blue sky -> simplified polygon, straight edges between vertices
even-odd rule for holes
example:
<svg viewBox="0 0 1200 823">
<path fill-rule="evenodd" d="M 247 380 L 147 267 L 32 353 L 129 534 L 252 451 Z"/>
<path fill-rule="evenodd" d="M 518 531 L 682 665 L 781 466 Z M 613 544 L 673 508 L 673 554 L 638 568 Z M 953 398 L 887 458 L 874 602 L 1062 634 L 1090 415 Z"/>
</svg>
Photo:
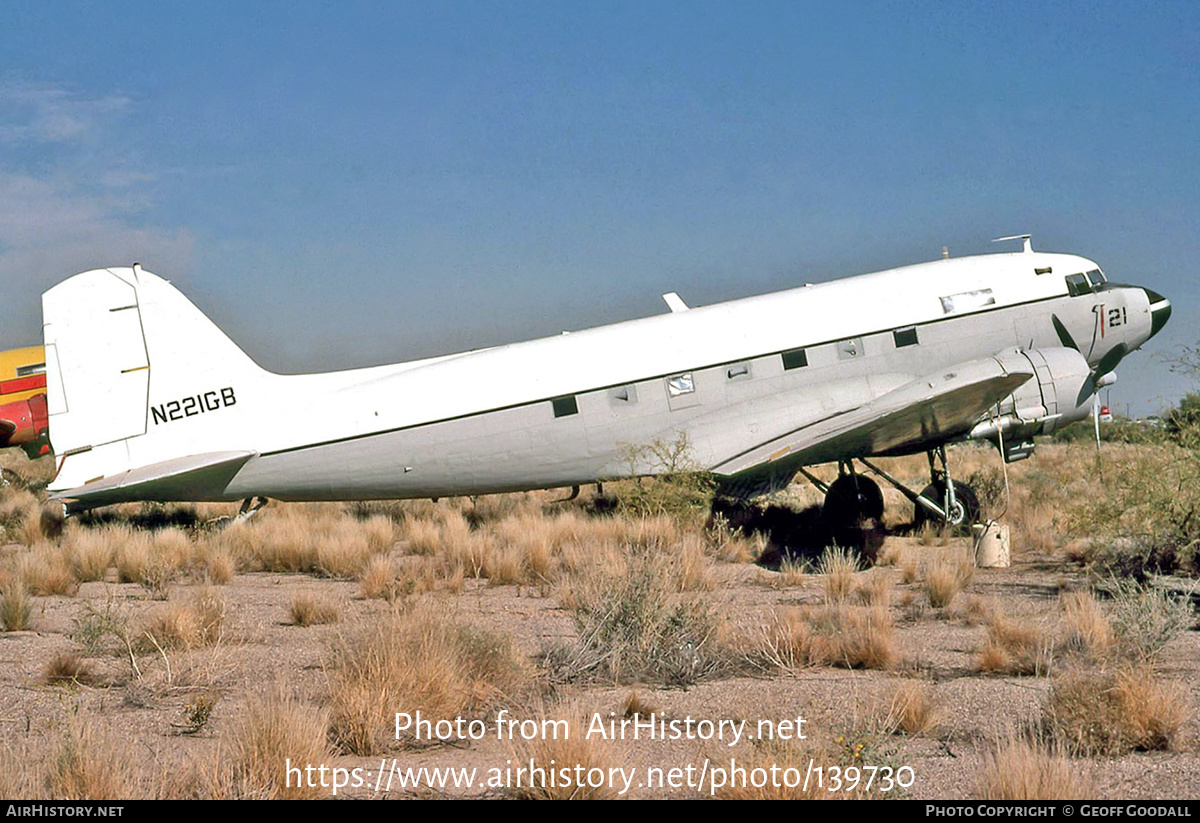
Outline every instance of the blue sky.
<svg viewBox="0 0 1200 823">
<path fill-rule="evenodd" d="M 172 280 L 263 366 L 284 372 L 368 365 L 517 340 L 663 311 L 659 294 L 672 289 L 698 305 L 933 258 L 945 244 L 956 255 L 994 251 L 991 237 L 1031 231 L 1037 249 L 1080 253 L 1098 261 L 1112 279 L 1150 286 L 1171 298 L 1176 312 L 1166 331 L 1120 369 L 1112 405 L 1151 414 L 1194 386 L 1162 360 L 1199 337 L 1200 3 L 428 3 L 66 3 L 41 1 L 0 5 L 0 275 L 8 298 L 0 308 L 0 347 L 40 340 L 40 291 L 79 270 L 136 261 Z"/>
</svg>

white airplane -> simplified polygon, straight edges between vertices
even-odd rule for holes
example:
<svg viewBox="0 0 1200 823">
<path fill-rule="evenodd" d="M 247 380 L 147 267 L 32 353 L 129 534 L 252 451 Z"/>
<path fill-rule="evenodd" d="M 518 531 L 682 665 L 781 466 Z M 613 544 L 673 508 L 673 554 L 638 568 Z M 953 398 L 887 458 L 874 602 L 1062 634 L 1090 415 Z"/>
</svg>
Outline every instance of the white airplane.
<svg viewBox="0 0 1200 823">
<path fill-rule="evenodd" d="M 72 511 L 126 501 L 199 501 L 330 500 L 433 497 L 572 486 L 665 469 L 642 445 L 686 439 L 694 462 L 717 476 L 721 495 L 743 499 L 781 489 L 808 465 L 840 460 L 840 477 L 826 488 L 826 511 L 843 521 L 882 515 L 880 487 L 855 468 L 855 460 L 905 491 L 925 516 L 956 522 L 972 518 L 975 497 L 948 477 L 944 445 L 965 438 L 991 439 L 1011 461 L 1033 451 L 1032 437 L 1089 415 L 1091 399 L 1122 358 L 1162 329 L 1172 311 L 1169 301 L 1149 289 L 1107 282 L 1098 265 L 1080 256 L 1034 252 L 1026 235 L 1023 251 L 930 262 L 703 307 L 688 308 L 676 294 L 665 295 L 670 313 L 547 338 L 388 366 L 286 377 L 259 368 L 172 285 L 139 267 L 88 270 L 43 294 L 49 429 L 59 466 L 50 489 Z M 928 452 L 932 479 L 922 498 L 875 468 L 868 457 Z"/>
</svg>

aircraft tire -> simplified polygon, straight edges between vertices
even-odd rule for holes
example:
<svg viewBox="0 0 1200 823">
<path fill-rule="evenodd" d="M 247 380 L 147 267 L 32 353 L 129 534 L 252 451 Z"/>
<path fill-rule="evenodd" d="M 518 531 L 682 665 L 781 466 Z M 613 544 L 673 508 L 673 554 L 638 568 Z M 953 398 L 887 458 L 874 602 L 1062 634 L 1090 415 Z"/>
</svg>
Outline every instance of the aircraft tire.
<svg viewBox="0 0 1200 823">
<path fill-rule="evenodd" d="M 822 509 L 826 522 L 833 528 L 856 526 L 866 520 L 882 520 L 884 505 L 883 495 L 877 483 L 863 475 L 842 475 L 828 487 Z"/>
<path fill-rule="evenodd" d="M 976 492 L 968 485 L 957 481 L 954 485 L 956 500 L 955 510 L 949 513 L 950 517 L 946 525 L 967 530 L 980 519 L 981 509 Z M 922 506 L 916 505 L 914 516 L 914 527 L 919 528 L 928 523 L 938 526 L 943 525 L 935 515 Z M 921 496 L 933 501 L 941 506 L 945 498 L 945 486 L 940 483 L 929 484 L 922 492 Z"/>
</svg>

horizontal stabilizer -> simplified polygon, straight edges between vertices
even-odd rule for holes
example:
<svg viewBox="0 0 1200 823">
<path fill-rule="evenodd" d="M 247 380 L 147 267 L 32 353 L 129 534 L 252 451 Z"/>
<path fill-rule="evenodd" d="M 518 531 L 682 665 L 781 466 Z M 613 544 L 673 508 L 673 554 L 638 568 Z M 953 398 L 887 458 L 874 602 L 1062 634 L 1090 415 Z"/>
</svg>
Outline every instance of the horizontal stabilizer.
<svg viewBox="0 0 1200 823">
<path fill-rule="evenodd" d="M 257 454 L 250 451 L 229 452 L 219 452 L 176 458 L 127 471 L 53 494 L 51 499 L 72 501 L 71 509 L 85 509 L 133 499 L 163 502 L 179 500 L 226 500 L 224 493 L 231 480 L 248 460 Z"/>
</svg>

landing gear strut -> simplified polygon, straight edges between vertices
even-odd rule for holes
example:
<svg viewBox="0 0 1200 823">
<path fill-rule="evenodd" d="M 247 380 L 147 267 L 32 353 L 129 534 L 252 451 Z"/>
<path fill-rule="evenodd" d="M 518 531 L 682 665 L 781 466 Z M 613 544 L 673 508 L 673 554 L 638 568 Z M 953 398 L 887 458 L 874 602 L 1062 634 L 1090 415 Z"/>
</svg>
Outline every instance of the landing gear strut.
<svg viewBox="0 0 1200 823">
<path fill-rule="evenodd" d="M 981 509 L 975 492 L 966 484 L 952 481 L 948 470 L 944 446 L 928 452 L 931 482 L 919 495 L 886 472 L 865 459 L 858 457 L 858 462 L 896 488 L 913 502 L 915 509 L 914 523 L 918 528 L 928 522 L 938 526 L 967 527 L 978 521 Z M 825 493 L 824 520 L 836 535 L 848 536 L 851 530 L 870 520 L 881 521 L 884 507 L 882 494 L 875 481 L 854 472 L 853 461 L 842 461 L 838 479 L 826 486 L 805 470 L 800 471 Z"/>
<path fill-rule="evenodd" d="M 947 467 L 944 446 L 928 453 L 931 482 L 922 492 L 919 498 L 915 500 L 914 525 L 919 528 L 928 523 L 966 529 L 979 520 L 981 509 L 977 496 L 971 487 L 964 483 L 955 483 L 950 477 Z M 935 455 L 941 463 L 940 471 L 935 462 Z"/>
<path fill-rule="evenodd" d="M 265 497 L 258 496 L 245 499 L 240 507 L 238 515 L 234 518 L 234 522 L 239 523 L 247 521 L 260 510 L 268 504 L 269 500 Z"/>
</svg>

